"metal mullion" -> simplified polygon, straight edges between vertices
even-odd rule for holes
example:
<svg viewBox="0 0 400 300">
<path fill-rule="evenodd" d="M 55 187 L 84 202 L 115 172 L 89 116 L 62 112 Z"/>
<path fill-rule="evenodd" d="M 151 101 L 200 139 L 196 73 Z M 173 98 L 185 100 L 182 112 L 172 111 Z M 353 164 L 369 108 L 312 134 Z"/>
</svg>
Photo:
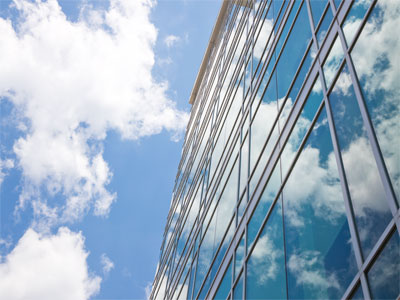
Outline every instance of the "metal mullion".
<svg viewBox="0 0 400 300">
<path fill-rule="evenodd" d="M 363 260 L 359 236 L 355 222 L 355 217 L 351 201 L 350 193 L 345 172 L 337 136 L 333 119 L 333 114 L 328 96 L 342 70 L 345 63 L 345 58 L 342 62 L 333 80 L 329 90 L 327 91 L 324 73 L 323 73 L 322 69 L 321 59 L 318 55 L 318 64 L 322 89 L 324 94 L 324 101 L 326 105 L 326 109 L 330 133 L 339 174 L 345 206 L 347 219 L 350 231 L 351 239 L 357 265 L 360 270 Z M 365 274 L 360 274 L 360 280 L 365 299 L 371 299 L 368 286 L 366 279 Z M 334 32 L 331 46 L 333 46 L 333 40 L 336 41 L 338 28 L 337 29 L 338 24 L 334 22 L 330 25 L 331 32 Z M 329 40 L 327 35 L 324 41 L 325 42 Z M 312 37 L 316 39 L 314 32 Z M 330 54 L 327 51 L 327 56 Z"/>
<path fill-rule="evenodd" d="M 378 169 L 380 175 L 381 181 L 385 189 L 386 199 L 390 209 L 393 216 L 395 216 L 397 212 L 396 196 L 395 195 L 389 177 L 390 179 L 377 139 L 366 105 L 364 101 L 360 86 L 352 60 L 347 50 L 345 43 L 345 38 L 340 26 L 339 26 L 337 22 L 339 36 L 341 40 L 347 66 L 352 79 L 353 86 L 358 104 L 366 131 L 369 139 Z M 400 222 L 398 225 L 400 226 Z"/>
</svg>

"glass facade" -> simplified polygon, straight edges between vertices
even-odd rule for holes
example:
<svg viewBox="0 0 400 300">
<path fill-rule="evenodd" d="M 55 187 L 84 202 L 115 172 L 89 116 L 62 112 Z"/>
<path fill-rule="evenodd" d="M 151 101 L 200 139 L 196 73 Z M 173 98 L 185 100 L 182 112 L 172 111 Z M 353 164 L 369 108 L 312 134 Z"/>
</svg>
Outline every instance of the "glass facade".
<svg viewBox="0 0 400 300">
<path fill-rule="evenodd" d="M 317 0 L 292 1 L 274 0 L 233 0 L 224 2 L 213 33 L 216 38 L 202 64 L 204 71 L 196 80 L 191 115 L 186 134 L 160 253 L 160 257 L 150 297 L 156 299 L 395 299 L 400 296 L 400 213 L 399 206 L 400 184 L 400 41 L 398 30 L 400 26 L 400 0 L 363 1 Z"/>
</svg>

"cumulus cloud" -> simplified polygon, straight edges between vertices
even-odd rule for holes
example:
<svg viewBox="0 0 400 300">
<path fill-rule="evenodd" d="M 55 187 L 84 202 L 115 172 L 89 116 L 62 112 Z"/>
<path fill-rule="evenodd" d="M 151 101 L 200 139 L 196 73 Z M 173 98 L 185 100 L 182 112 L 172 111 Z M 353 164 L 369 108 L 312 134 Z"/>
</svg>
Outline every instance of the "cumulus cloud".
<svg viewBox="0 0 400 300">
<path fill-rule="evenodd" d="M 83 299 L 88 299 L 99 291 L 100 287 L 101 278 L 97 276 L 90 274 L 86 260 L 89 253 L 85 250 L 84 243 L 84 239 L 81 233 L 72 232 L 67 228 L 63 227 L 59 229 L 57 234 L 49 236 L 43 236 L 32 229 L 28 229 L 13 250 L 8 254 L 0 265 L 0 298 L 12 300 L 23 299 L 41 300 L 52 299 L 74 299 L 78 300 Z"/>
<path fill-rule="evenodd" d="M 100 258 L 101 265 L 103 266 L 103 272 L 104 274 L 108 274 L 114 267 L 114 264 L 108 256 L 104 253 L 103 253 Z"/>
<path fill-rule="evenodd" d="M 164 44 L 169 48 L 170 48 L 175 45 L 179 42 L 180 42 L 181 38 L 177 36 L 173 35 L 170 35 L 166 36 L 164 40 Z"/>
<path fill-rule="evenodd" d="M 36 216 L 45 216 L 44 227 L 60 222 L 74 221 L 92 208 L 95 215 L 107 215 L 117 196 L 106 188 L 113 175 L 103 156 L 103 142 L 109 130 L 115 130 L 124 139 L 136 140 L 168 129 L 176 139 L 185 127 L 188 117 L 186 113 L 177 109 L 176 104 L 166 96 L 168 82 L 157 82 L 151 74 L 155 61 L 153 48 L 157 37 L 157 30 L 148 18 L 155 1 L 147 0 L 134 1 L 124 0 L 111 0 L 108 10 L 97 10 L 88 5 L 82 7 L 79 19 L 75 22 L 69 21 L 56 0 L 31 2 L 24 0 L 14 0 L 13 4 L 18 15 L 14 23 L 8 19 L 0 18 L 0 99 L 5 98 L 12 102 L 21 120 L 25 120 L 20 137 L 15 143 L 16 164 L 23 172 L 23 187 L 18 207 L 23 208 L 30 202 Z M 56 205 L 52 199 L 59 195 L 66 203 Z"/>
</svg>

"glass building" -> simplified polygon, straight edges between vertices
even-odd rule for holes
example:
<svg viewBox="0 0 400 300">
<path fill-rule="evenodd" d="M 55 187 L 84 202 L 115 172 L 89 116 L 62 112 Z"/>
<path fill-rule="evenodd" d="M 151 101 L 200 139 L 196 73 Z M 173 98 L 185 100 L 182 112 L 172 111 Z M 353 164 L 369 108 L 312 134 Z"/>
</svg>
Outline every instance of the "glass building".
<svg viewBox="0 0 400 300">
<path fill-rule="evenodd" d="M 400 184 L 400 0 L 361 1 L 327 0 L 283 1 L 231 0 L 223 2 L 196 80 L 190 99 L 192 107 L 170 207 L 159 262 L 151 292 L 151 299 L 381 299 L 397 299 L 400 291 L 400 250 L 399 246 L 400 214 L 399 206 Z"/>
</svg>

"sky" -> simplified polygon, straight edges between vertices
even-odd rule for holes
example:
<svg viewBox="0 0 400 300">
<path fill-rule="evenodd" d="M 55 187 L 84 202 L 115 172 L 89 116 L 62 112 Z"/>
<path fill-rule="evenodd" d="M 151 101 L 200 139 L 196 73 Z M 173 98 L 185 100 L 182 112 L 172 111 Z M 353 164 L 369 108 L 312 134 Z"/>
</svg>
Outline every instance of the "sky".
<svg viewBox="0 0 400 300">
<path fill-rule="evenodd" d="M 154 277 L 190 108 L 188 100 L 220 6 L 221 0 L 133 0 L 50 0 L 46 1 L 0 0 L 0 276 L 0 299 L 146 299 Z"/>
</svg>

